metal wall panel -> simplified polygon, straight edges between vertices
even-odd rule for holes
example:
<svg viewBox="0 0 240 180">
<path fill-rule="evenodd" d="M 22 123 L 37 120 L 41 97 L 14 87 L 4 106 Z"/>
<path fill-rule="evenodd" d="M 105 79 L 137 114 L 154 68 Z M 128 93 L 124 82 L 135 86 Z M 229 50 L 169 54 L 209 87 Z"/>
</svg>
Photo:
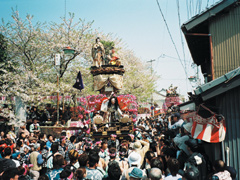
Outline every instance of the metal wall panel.
<svg viewBox="0 0 240 180">
<path fill-rule="evenodd" d="M 225 151 L 228 147 L 229 149 L 229 158 L 230 166 L 233 166 L 238 172 L 238 179 L 240 179 L 240 87 L 231 90 L 227 92 L 220 96 L 216 96 L 217 105 L 219 105 L 219 113 L 224 115 L 226 122 L 227 132 L 226 137 L 223 144 L 224 144 L 224 147 Z"/>
<path fill-rule="evenodd" d="M 240 6 L 237 6 L 237 7 L 230 9 L 230 11 L 224 14 L 220 15 L 219 15 L 215 18 L 212 19 L 209 24 L 209 31 L 212 36 L 213 53 L 214 69 L 215 78 L 217 78 L 236 68 L 240 66 Z"/>
</svg>

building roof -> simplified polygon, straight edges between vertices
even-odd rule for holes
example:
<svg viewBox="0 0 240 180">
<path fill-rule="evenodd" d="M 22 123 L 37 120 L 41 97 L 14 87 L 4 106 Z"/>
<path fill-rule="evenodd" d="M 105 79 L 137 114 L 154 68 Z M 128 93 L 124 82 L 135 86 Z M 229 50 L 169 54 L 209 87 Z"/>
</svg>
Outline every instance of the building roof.
<svg viewBox="0 0 240 180">
<path fill-rule="evenodd" d="M 197 15 L 193 17 L 188 21 L 183 24 L 181 28 L 184 34 L 190 51 L 194 62 L 198 65 L 203 65 L 201 66 L 202 70 L 202 73 L 205 73 L 210 74 L 211 70 L 210 68 L 211 60 L 210 43 L 210 38 L 211 34 L 209 34 L 209 23 L 211 19 L 215 17 L 220 15 L 220 14 L 228 12 L 235 3 L 240 1 L 240 0 L 223 0 L 218 2 L 209 8 Z"/>
<path fill-rule="evenodd" d="M 182 28 L 184 32 L 188 32 L 192 30 L 203 23 L 207 21 L 212 17 L 216 16 L 217 14 L 223 12 L 221 11 L 225 10 L 236 3 L 236 2 L 240 0 L 222 0 L 213 5 L 209 8 L 208 8 L 204 11 L 203 11 L 199 14 L 198 14 L 182 25 Z"/>
<path fill-rule="evenodd" d="M 222 76 L 214 80 L 199 87 L 195 90 L 194 89 L 195 95 L 198 95 L 202 97 L 203 101 L 205 101 L 219 95 L 223 93 L 239 86 L 240 86 L 240 67 L 238 67 L 238 68 L 234 70 L 229 72 Z"/>
</svg>

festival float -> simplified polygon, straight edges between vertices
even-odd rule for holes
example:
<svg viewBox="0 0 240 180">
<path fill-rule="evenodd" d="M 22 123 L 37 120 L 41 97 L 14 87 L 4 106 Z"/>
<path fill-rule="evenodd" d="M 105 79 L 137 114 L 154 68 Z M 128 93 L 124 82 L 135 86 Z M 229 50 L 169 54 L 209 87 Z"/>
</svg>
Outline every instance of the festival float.
<svg viewBox="0 0 240 180">
<path fill-rule="evenodd" d="M 91 134 L 93 137 L 97 137 L 99 138 L 107 136 L 108 138 L 111 134 L 115 134 L 121 137 L 126 136 L 130 133 L 133 133 L 133 123 L 137 115 L 137 110 L 138 106 L 134 95 L 120 95 L 119 92 L 123 87 L 123 75 L 125 71 L 120 59 L 116 53 L 114 46 L 114 42 L 100 41 L 100 38 L 97 38 L 95 43 L 92 48 L 93 67 L 91 65 L 91 73 L 93 76 L 94 91 L 99 91 L 100 94 L 96 96 L 91 96 L 87 97 L 90 104 L 88 108 L 95 112 L 93 119 L 90 124 Z"/>
<path fill-rule="evenodd" d="M 93 138 L 105 138 L 110 137 L 111 134 L 116 134 L 120 138 L 122 138 L 133 132 L 133 125 L 136 120 L 138 108 L 136 97 L 134 95 L 126 94 L 118 94 L 123 87 L 123 76 L 125 71 L 120 59 L 116 53 L 114 46 L 114 42 L 102 41 L 98 37 L 92 47 L 92 53 L 93 63 L 90 69 L 90 72 L 93 77 L 93 90 L 100 93 L 97 95 L 91 95 L 84 97 L 76 97 L 76 107 L 71 107 L 71 121 L 67 127 L 42 127 L 43 132 L 47 134 L 51 132 L 53 134 L 57 137 L 64 129 L 67 133 L 67 135 L 76 134 L 80 132 L 84 132 Z M 82 76 L 78 74 L 77 80 L 73 87 L 79 89 L 84 84 L 80 83 Z"/>
<path fill-rule="evenodd" d="M 166 113 L 171 113 L 169 112 L 174 111 L 173 107 L 175 107 L 180 104 L 181 104 L 180 98 L 178 93 L 177 92 L 177 88 L 179 87 L 173 87 L 172 85 L 167 89 L 166 90 L 166 94 L 165 101 L 162 106 L 162 110 Z"/>
</svg>

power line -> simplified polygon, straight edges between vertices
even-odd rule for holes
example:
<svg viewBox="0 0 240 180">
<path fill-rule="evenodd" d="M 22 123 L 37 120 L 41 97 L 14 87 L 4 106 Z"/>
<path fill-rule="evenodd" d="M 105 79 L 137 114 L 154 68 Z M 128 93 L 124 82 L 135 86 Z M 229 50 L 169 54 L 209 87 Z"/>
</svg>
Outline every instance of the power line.
<svg viewBox="0 0 240 180">
<path fill-rule="evenodd" d="M 190 8 L 190 17 L 192 17 L 192 1 L 190 0 L 189 6 Z"/>
<path fill-rule="evenodd" d="M 187 17 L 189 20 L 189 11 L 188 0 L 186 0 L 187 13 Z"/>
<path fill-rule="evenodd" d="M 162 54 L 156 59 L 160 60 L 158 59 L 166 57 L 177 60 L 181 60 L 182 62 L 182 59 L 174 58 L 176 57 L 169 56 L 165 54 Z M 189 63 L 192 61 L 185 61 Z"/>
<path fill-rule="evenodd" d="M 208 6 L 209 0 L 207 2 L 206 9 Z"/>
<path fill-rule="evenodd" d="M 183 37 L 181 31 L 181 22 L 180 11 L 179 0 L 176 0 L 178 13 L 179 28 L 181 40 L 183 53 L 184 58 L 183 56 L 184 62 L 184 68 L 186 69 L 185 52 L 184 47 Z"/>
<path fill-rule="evenodd" d="M 202 0 L 200 0 L 199 7 L 199 14 L 201 12 L 202 2 Z"/>
<path fill-rule="evenodd" d="M 195 14 L 199 14 L 201 10 L 202 0 L 198 0 L 196 4 L 196 10 Z"/>
<path fill-rule="evenodd" d="M 173 44 L 178 57 L 180 61 L 182 66 L 184 69 L 184 70 L 186 77 L 188 77 L 186 69 L 185 70 L 184 66 L 182 62 L 179 54 L 175 43 L 172 36 L 167 23 L 165 18 L 163 14 L 159 3 L 158 0 L 156 0 L 157 3 L 162 17 L 167 28 L 167 30 L 171 39 L 171 40 Z"/>
<path fill-rule="evenodd" d="M 197 0 L 196 5 L 195 14 L 197 14 L 198 4 L 199 0 Z"/>
<path fill-rule="evenodd" d="M 165 54 L 161 54 L 157 59 L 158 61 L 160 58 L 164 58 L 167 57 L 173 59 L 180 60 L 180 62 L 183 60 L 170 56 L 169 56 Z M 188 88 L 188 84 L 186 83 L 190 82 L 189 83 L 192 87 L 193 89 L 194 87 L 190 81 L 189 80 L 188 76 L 187 75 L 185 79 L 186 85 L 187 90 Z M 191 61 L 187 61 L 185 60 L 188 64 L 188 67 L 190 62 L 191 64 Z M 176 80 L 174 79 L 168 79 L 171 80 Z"/>
<path fill-rule="evenodd" d="M 162 78 L 158 81 L 167 80 L 176 80 L 179 81 L 177 80 L 185 81 L 187 79 L 168 79 Z"/>
</svg>

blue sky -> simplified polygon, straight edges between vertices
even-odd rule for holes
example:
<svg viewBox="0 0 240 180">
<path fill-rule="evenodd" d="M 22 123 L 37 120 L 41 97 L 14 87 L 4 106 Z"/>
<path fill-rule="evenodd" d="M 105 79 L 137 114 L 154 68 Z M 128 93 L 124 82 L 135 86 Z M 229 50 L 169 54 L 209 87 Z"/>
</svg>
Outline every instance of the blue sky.
<svg viewBox="0 0 240 180">
<path fill-rule="evenodd" d="M 94 20 L 93 28 L 104 32 L 105 33 L 112 33 L 122 39 L 127 45 L 129 49 L 133 50 L 138 57 L 145 62 L 152 59 L 157 59 L 153 64 L 154 72 L 161 77 L 157 85 L 157 90 L 168 87 L 172 84 L 179 87 L 180 93 L 186 95 L 186 91 L 193 91 L 190 83 L 186 82 L 186 77 L 165 25 L 157 4 L 156 0 L 0 0 L 0 17 L 6 21 L 11 20 L 11 8 L 17 9 L 23 19 L 27 14 L 34 15 L 34 20 L 44 22 L 61 22 L 60 17 L 64 17 L 65 13 L 71 12 L 75 14 L 76 19 L 81 18 L 90 21 Z M 215 0 L 158 0 L 163 13 L 178 51 L 181 59 L 184 59 L 179 24 L 177 2 L 179 1 L 179 12 L 181 20 L 181 25 L 197 13 L 199 9 L 203 10 L 218 1 Z M 190 66 L 192 60 L 184 38 L 183 36 L 185 59 L 189 65 L 187 69 L 189 75 L 195 75 L 193 70 Z M 158 58 L 163 54 L 166 54 L 162 58 Z"/>
</svg>

